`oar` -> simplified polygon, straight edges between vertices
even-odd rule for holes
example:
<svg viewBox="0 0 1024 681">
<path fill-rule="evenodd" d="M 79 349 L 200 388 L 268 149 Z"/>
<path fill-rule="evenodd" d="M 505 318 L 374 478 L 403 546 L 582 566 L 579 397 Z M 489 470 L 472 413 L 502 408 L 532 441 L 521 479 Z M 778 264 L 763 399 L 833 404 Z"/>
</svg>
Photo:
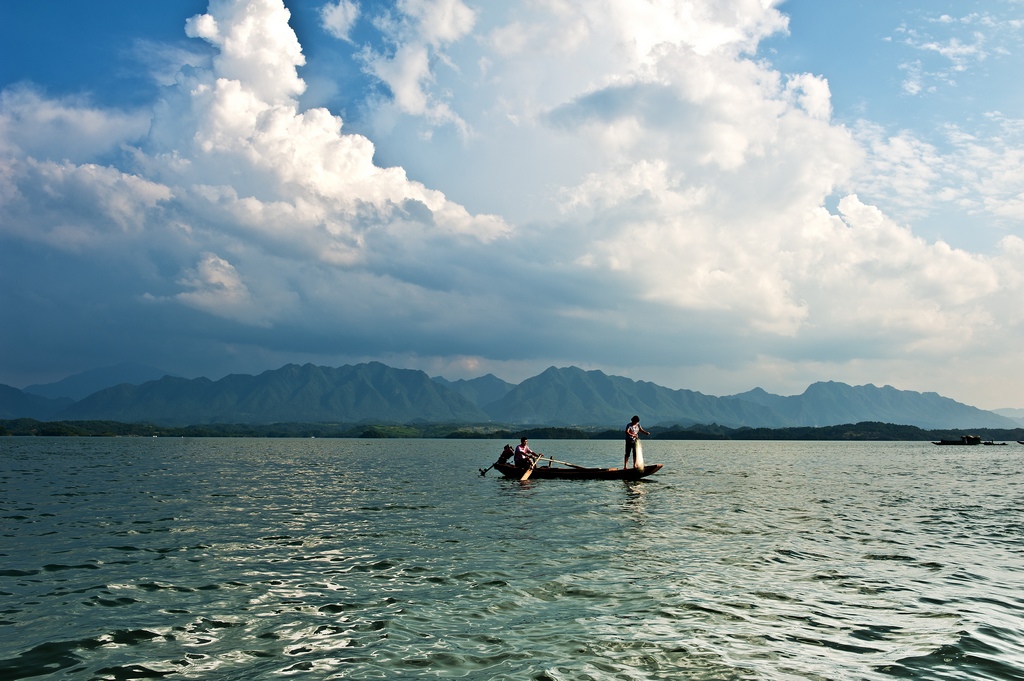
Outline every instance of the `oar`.
<svg viewBox="0 0 1024 681">
<path fill-rule="evenodd" d="M 527 481 L 530 476 L 535 468 L 538 460 L 543 459 L 543 455 L 538 453 L 538 457 L 534 458 L 530 466 L 524 473 L 519 480 L 520 482 Z"/>
<path fill-rule="evenodd" d="M 587 467 L 585 467 L 570 463 L 570 462 L 558 460 L 550 457 L 543 457 L 543 460 L 547 460 L 569 466 L 575 468 L 583 469 Z"/>
</svg>

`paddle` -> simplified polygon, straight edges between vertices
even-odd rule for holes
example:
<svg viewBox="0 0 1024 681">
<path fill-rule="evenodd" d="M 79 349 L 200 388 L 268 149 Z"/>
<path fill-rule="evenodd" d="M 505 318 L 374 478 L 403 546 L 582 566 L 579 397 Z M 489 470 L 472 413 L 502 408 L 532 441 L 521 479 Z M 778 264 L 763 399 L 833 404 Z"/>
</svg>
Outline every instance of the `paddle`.
<svg viewBox="0 0 1024 681">
<path fill-rule="evenodd" d="M 520 482 L 527 481 L 530 476 L 535 468 L 538 460 L 539 460 L 544 456 L 537 452 L 537 457 L 533 459 L 529 468 L 527 469 L 519 480 Z"/>
<path fill-rule="evenodd" d="M 583 469 L 587 467 L 577 465 L 566 461 L 562 461 L 548 456 L 549 457 L 541 457 L 546 460 L 565 465 L 575 468 Z"/>
</svg>

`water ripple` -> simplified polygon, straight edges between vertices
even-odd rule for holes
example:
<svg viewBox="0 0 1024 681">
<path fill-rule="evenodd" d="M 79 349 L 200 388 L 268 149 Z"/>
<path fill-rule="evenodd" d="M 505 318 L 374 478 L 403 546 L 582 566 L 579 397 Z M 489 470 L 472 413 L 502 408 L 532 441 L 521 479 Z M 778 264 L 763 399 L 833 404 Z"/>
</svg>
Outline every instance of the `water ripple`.
<svg viewBox="0 0 1024 681">
<path fill-rule="evenodd" d="M 1023 679 L 1024 507 L 1016 461 L 1006 454 L 972 453 L 970 467 L 957 454 L 915 443 L 649 443 L 647 457 L 668 464 L 655 478 L 640 482 L 509 481 L 475 472 L 497 454 L 492 442 L 313 440 L 100 440 L 5 438 L 0 444 L 0 678 L 119 679 L 173 677 L 213 679 L 309 678 L 632 679 L 880 679 L 895 677 L 950 679 Z M 549 442 L 537 446 L 584 465 L 615 462 L 618 443 Z"/>
</svg>

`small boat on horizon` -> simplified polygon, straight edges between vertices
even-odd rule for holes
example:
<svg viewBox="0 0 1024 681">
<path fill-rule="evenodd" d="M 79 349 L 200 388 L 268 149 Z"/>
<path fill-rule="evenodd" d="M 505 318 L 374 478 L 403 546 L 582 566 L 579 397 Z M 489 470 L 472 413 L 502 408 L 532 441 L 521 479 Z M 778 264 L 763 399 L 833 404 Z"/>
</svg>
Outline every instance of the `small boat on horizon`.
<svg viewBox="0 0 1024 681">
<path fill-rule="evenodd" d="M 935 445 L 978 445 L 982 443 L 982 439 L 980 436 L 972 435 L 962 435 L 959 440 L 941 440 L 937 442 L 931 442 Z"/>
</svg>

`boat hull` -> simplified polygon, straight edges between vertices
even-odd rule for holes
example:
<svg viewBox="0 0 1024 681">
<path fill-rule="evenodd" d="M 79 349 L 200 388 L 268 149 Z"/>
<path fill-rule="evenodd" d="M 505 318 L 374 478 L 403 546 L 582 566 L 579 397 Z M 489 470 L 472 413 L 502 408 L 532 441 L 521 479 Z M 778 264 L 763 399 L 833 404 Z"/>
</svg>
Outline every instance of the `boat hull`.
<svg viewBox="0 0 1024 681">
<path fill-rule="evenodd" d="M 957 440 L 941 440 L 937 442 L 931 442 L 935 445 L 969 446 L 982 444 L 981 436 L 966 435 Z"/>
<path fill-rule="evenodd" d="M 544 479 L 565 479 L 588 480 L 593 479 L 610 480 L 614 479 L 623 480 L 636 480 L 652 475 L 662 468 L 663 464 L 651 464 L 640 468 L 574 468 L 555 466 L 537 466 L 531 474 L 529 480 Z M 525 469 L 506 464 L 495 463 L 494 469 L 502 473 L 505 477 L 518 480 L 522 477 Z"/>
</svg>

